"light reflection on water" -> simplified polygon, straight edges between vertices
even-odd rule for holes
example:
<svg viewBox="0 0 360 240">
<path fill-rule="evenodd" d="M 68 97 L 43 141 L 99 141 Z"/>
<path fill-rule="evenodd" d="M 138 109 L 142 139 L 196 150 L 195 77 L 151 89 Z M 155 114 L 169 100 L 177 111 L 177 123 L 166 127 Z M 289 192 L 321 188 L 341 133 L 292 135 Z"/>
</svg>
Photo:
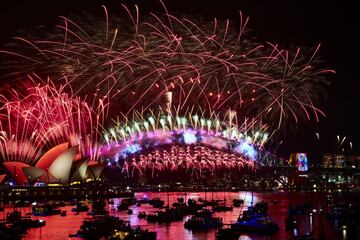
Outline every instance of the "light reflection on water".
<svg viewBox="0 0 360 240">
<path fill-rule="evenodd" d="M 189 231 L 184 228 L 184 222 L 190 217 L 188 216 L 181 221 L 174 222 L 168 225 L 166 224 L 148 223 L 145 219 L 139 219 L 137 216 L 139 212 L 143 212 L 150 213 L 158 210 L 147 204 L 142 204 L 141 208 L 135 205 L 130 207 L 133 211 L 133 215 L 129 215 L 124 211 L 119 211 L 115 208 L 121 201 L 121 199 L 114 199 L 114 204 L 107 205 L 110 214 L 117 216 L 124 220 L 129 221 L 132 226 L 139 226 L 150 231 L 157 231 L 157 239 L 196 240 L 214 240 L 215 236 L 216 230 L 201 231 L 195 232 Z M 264 201 L 269 203 L 269 214 L 279 225 L 280 231 L 274 235 L 270 236 L 259 234 L 242 234 L 239 239 L 244 240 L 283 239 L 292 239 L 293 231 L 285 231 L 285 222 L 284 222 L 289 204 L 299 204 L 303 203 L 308 199 L 312 200 L 314 206 L 320 207 L 319 198 L 319 192 L 311 195 L 301 192 L 297 192 L 290 195 L 287 193 L 254 193 L 253 199 L 254 203 Z M 140 199 L 146 197 L 150 199 L 158 197 L 165 201 L 165 206 L 169 197 L 169 204 L 176 202 L 178 198 L 183 197 L 186 201 L 190 198 L 196 200 L 200 197 L 209 200 L 213 199 L 220 200 L 226 199 L 227 206 L 231 204 L 234 198 L 240 198 L 245 200 L 244 208 L 236 208 L 232 211 L 214 213 L 216 217 L 222 217 L 224 224 L 229 224 L 236 221 L 241 211 L 251 204 L 252 199 L 251 192 L 216 192 L 212 193 L 196 192 L 190 192 L 186 193 L 180 192 L 172 192 L 168 194 L 163 192 L 148 192 L 146 193 L 136 193 L 135 198 Z M 46 227 L 35 229 L 30 229 L 24 239 L 27 240 L 46 240 L 50 239 L 54 240 L 71 239 L 77 240 L 77 238 L 68 238 L 69 234 L 76 233 L 85 218 L 90 217 L 85 213 L 80 213 L 78 216 L 71 212 L 72 206 L 68 206 L 60 208 L 67 211 L 66 218 L 59 215 L 44 217 L 32 217 L 35 219 L 42 219 L 46 220 Z M 311 217 L 310 215 L 304 216 L 299 220 L 303 222 L 298 230 L 298 234 L 302 234 L 309 231 L 311 226 L 317 239 L 318 234 L 317 230 L 319 225 L 322 225 L 327 239 L 346 239 L 346 232 L 336 232 L 334 226 L 331 222 L 327 222 L 323 214 L 322 220 L 319 217 L 319 212 L 313 212 Z M 30 212 L 30 208 L 22 208 L 23 215 Z M 273 204 L 273 200 L 277 200 L 278 204 Z"/>
</svg>

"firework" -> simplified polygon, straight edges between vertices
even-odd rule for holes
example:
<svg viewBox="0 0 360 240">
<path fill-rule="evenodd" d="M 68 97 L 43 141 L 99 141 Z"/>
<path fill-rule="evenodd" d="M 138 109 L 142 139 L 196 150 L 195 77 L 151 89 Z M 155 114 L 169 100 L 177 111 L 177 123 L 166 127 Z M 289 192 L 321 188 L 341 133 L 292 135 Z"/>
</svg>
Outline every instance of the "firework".
<svg viewBox="0 0 360 240">
<path fill-rule="evenodd" d="M 324 74 L 334 71 L 320 68 L 316 56 L 319 46 L 307 56 L 298 48 L 292 51 L 280 48 L 278 44 L 256 42 L 247 36 L 246 27 L 248 20 L 240 14 L 240 30 L 232 28 L 229 19 L 224 22 L 215 19 L 212 23 L 191 17 L 178 17 L 171 14 L 166 10 L 164 15 L 146 14 L 142 17 L 138 8 L 133 11 L 124 5 L 125 13 L 129 18 L 110 17 L 105 7 L 105 19 L 96 18 L 73 20 L 62 16 L 56 31 L 48 33 L 46 39 L 32 38 L 16 38 L 22 50 L 1 51 L 8 56 L 6 67 L 10 69 L 16 64 L 16 73 L 40 72 L 56 78 L 57 84 L 69 83 L 74 90 L 74 94 L 82 96 L 92 103 L 98 99 L 111 98 L 111 112 L 130 115 L 134 109 L 143 111 L 160 106 L 164 109 L 172 106 L 179 111 L 198 106 L 211 112 L 226 112 L 230 108 L 234 109 L 240 117 L 261 119 L 278 128 L 285 122 L 296 122 L 303 117 L 310 119 L 312 114 L 317 121 L 323 113 L 318 107 L 318 98 L 325 83 Z"/>
<path fill-rule="evenodd" d="M 157 149 L 147 153 L 142 153 L 138 156 L 131 158 L 129 162 L 125 162 L 124 167 L 127 171 L 133 174 L 135 170 L 141 174 L 150 169 L 152 172 L 152 176 L 154 176 L 155 171 L 175 171 L 180 169 L 184 169 L 193 173 L 200 175 L 204 172 L 214 172 L 220 169 L 241 169 L 247 167 L 251 169 L 255 168 L 255 163 L 245 158 L 239 154 L 217 150 L 204 146 L 183 146 L 171 145 L 170 149 L 165 149 L 161 150 Z"/>
<path fill-rule="evenodd" d="M 6 161 L 16 161 L 33 162 L 37 160 L 44 151 L 54 146 L 68 141 L 73 146 L 79 146 L 79 151 L 86 157 L 96 158 L 98 144 L 100 123 L 104 109 L 99 109 L 105 105 L 101 102 L 97 113 L 78 97 L 71 96 L 64 92 L 64 88 L 58 89 L 52 86 L 49 80 L 47 85 L 33 87 L 26 90 L 26 96 L 21 96 L 16 91 L 10 100 L 2 94 L 0 111 L 1 122 L 0 126 L 1 134 L 0 150 L 2 155 L 2 159 Z"/>
<path fill-rule="evenodd" d="M 210 22 L 192 17 L 171 15 L 166 9 L 164 15 L 141 14 L 137 6 L 133 10 L 123 5 L 127 17 L 110 16 L 104 6 L 105 18 L 80 18 L 76 21 L 66 17 L 60 17 L 61 23 L 43 39 L 36 36 L 14 38 L 18 42 L 11 49 L 1 50 L 0 54 L 6 55 L 6 62 L 2 65 L 8 79 L 32 73 L 51 76 L 54 81 L 50 84 L 37 77 L 32 80 L 35 85 L 28 97 L 2 97 L 1 152 L 4 160 L 33 161 L 40 156 L 42 149 L 67 141 L 73 146 L 78 145 L 83 156 L 90 156 L 93 160 L 110 158 L 110 162 L 124 158 L 123 166 L 128 169 L 175 169 L 179 166 L 213 170 L 221 167 L 253 166 L 256 155 L 255 150 L 262 150 L 269 137 L 287 123 L 298 122 L 302 118 L 319 120 L 320 116 L 325 115 L 319 108 L 319 99 L 323 93 L 323 88 L 328 82 L 324 75 L 335 71 L 320 67 L 317 55 L 320 44 L 309 54 L 297 48 L 293 52 L 270 42 L 258 43 L 248 36 L 246 29 L 248 18 L 240 14 L 238 31 L 232 27 L 229 20 Z M 155 147 L 166 148 L 160 153 Z M 180 154 L 178 158 L 173 157 L 173 153 Z"/>
<path fill-rule="evenodd" d="M 141 113 L 135 111 L 132 119 L 126 118 L 121 120 L 118 118 L 115 122 L 115 126 L 104 132 L 103 136 L 105 141 L 109 144 L 113 141 L 120 141 L 124 142 L 139 139 L 145 138 L 148 136 L 155 137 L 157 133 L 161 133 L 161 135 L 166 136 L 170 133 L 174 133 L 183 132 L 190 129 L 193 131 L 222 138 L 228 140 L 238 141 L 243 140 L 249 141 L 262 147 L 267 140 L 269 135 L 266 131 L 269 127 L 253 119 L 247 119 L 246 121 L 239 123 L 235 120 L 231 118 L 231 112 L 229 112 L 223 116 L 213 114 L 206 114 L 206 112 L 197 113 L 192 111 L 187 112 L 183 115 L 178 114 L 180 113 L 168 114 L 161 112 L 151 112 L 145 116 Z"/>
<path fill-rule="evenodd" d="M 190 111 L 184 116 L 177 114 L 172 115 L 164 113 L 141 115 L 140 113 L 134 114 L 133 119 L 126 119 L 116 122 L 115 126 L 104 133 L 104 139 L 107 144 L 101 150 L 102 154 L 109 162 L 109 164 L 118 164 L 125 169 L 131 172 L 135 170 L 144 171 L 151 168 L 153 175 L 155 169 L 159 171 L 164 170 L 168 170 L 189 169 L 196 168 L 200 173 L 205 170 L 212 171 L 221 168 L 240 168 L 246 166 L 252 168 L 255 164 L 258 152 L 262 150 L 264 145 L 268 139 L 267 126 L 261 125 L 254 120 L 245 121 L 245 124 L 239 125 L 231 118 L 231 112 L 225 115 L 225 119 L 220 119 L 212 114 L 208 118 L 204 112 L 199 115 Z M 164 149 L 162 152 L 158 149 Z"/>
</svg>

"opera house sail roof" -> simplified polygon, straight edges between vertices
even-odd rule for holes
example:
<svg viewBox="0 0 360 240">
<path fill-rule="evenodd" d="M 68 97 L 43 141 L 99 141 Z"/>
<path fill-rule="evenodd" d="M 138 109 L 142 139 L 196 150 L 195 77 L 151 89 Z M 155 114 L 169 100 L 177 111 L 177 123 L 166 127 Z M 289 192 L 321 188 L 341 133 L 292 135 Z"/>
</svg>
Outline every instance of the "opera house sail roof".
<svg viewBox="0 0 360 240">
<path fill-rule="evenodd" d="M 36 162 L 35 166 L 30 166 L 29 164 L 21 162 L 5 162 L 3 163 L 11 176 L 15 180 L 17 184 L 21 185 L 26 183 L 31 184 L 37 182 L 66 184 L 75 181 L 84 181 L 88 179 L 98 179 L 102 172 L 103 168 L 102 164 L 79 157 L 78 147 L 69 147 L 69 143 L 63 143 L 53 147 L 40 157 L 40 159 Z"/>
</svg>

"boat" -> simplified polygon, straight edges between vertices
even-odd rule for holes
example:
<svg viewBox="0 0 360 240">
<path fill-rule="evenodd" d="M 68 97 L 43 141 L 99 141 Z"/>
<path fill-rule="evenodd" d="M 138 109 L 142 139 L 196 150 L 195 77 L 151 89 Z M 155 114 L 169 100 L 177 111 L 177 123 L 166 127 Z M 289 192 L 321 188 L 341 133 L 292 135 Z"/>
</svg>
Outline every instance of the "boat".
<svg viewBox="0 0 360 240">
<path fill-rule="evenodd" d="M 234 210 L 233 209 L 233 208 L 232 206 L 220 205 L 215 205 L 217 206 L 213 206 L 212 209 L 214 212 L 230 211 Z"/>
<path fill-rule="evenodd" d="M 121 203 L 117 206 L 117 210 L 120 211 L 129 210 L 127 209 L 131 206 L 129 204 L 125 203 Z"/>
<path fill-rule="evenodd" d="M 212 212 L 208 209 L 200 209 L 202 210 L 198 210 L 195 214 L 195 216 L 199 217 L 203 217 L 212 216 Z"/>
<path fill-rule="evenodd" d="M 270 233 L 274 233 L 278 231 L 279 229 L 278 224 L 272 220 L 269 216 L 264 216 L 260 217 L 253 217 L 248 220 L 243 220 L 235 222 L 237 223 L 231 224 L 231 229 L 243 232 L 251 232 Z"/>
<path fill-rule="evenodd" d="M 187 202 L 188 206 L 189 205 L 197 204 L 196 200 L 189 198 Z M 201 198 L 200 197 L 200 199 L 201 199 Z M 200 201 L 199 200 L 199 202 L 200 202 Z"/>
<path fill-rule="evenodd" d="M 233 199 L 233 206 L 235 207 L 239 207 L 244 204 L 244 200 L 242 199 Z"/>
<path fill-rule="evenodd" d="M 146 220 L 150 222 L 165 223 L 170 223 L 170 222 L 183 220 L 183 213 L 177 209 L 173 208 L 166 208 L 165 211 L 158 211 L 154 214 L 148 214 L 146 218 Z"/>
<path fill-rule="evenodd" d="M 124 200 L 123 198 L 121 202 L 117 207 L 117 208 L 119 211 L 128 210 L 129 207 L 137 203 L 137 202 L 136 198 L 124 198 Z"/>
<path fill-rule="evenodd" d="M 222 218 L 209 216 L 203 217 L 192 216 L 192 217 L 187 220 L 184 224 L 184 226 L 186 229 L 195 230 L 205 229 L 214 228 L 218 228 L 223 226 Z"/>
<path fill-rule="evenodd" d="M 85 203 L 81 202 L 77 202 L 75 205 L 74 209 L 73 207 L 72 210 L 74 212 L 86 212 L 90 209 L 89 208 Z"/>
<path fill-rule="evenodd" d="M 159 198 L 155 198 L 150 200 L 147 202 L 155 208 L 161 208 L 163 207 L 165 202 L 163 201 Z"/>
<path fill-rule="evenodd" d="M 259 214 L 267 214 L 268 210 L 268 203 L 264 202 L 260 202 L 256 203 L 252 210 L 254 212 L 252 213 Z"/>
<path fill-rule="evenodd" d="M 28 229 L 29 228 L 37 228 L 42 227 L 46 225 L 46 221 L 41 219 L 37 220 L 33 220 L 29 218 L 27 219 L 22 219 L 19 221 L 14 223 L 13 226 L 21 227 L 24 228 Z"/>
<path fill-rule="evenodd" d="M 278 224 L 270 218 L 267 214 L 268 208 L 268 204 L 264 202 L 257 203 L 253 207 L 253 191 L 252 193 L 251 207 L 250 205 L 247 210 L 243 211 L 242 216 L 238 218 L 237 222 L 231 224 L 231 229 L 242 232 L 269 233 L 269 234 L 277 232 L 279 228 Z"/>
<path fill-rule="evenodd" d="M 197 201 L 193 199 L 189 199 L 187 202 L 187 205 L 189 208 L 196 209 L 196 211 L 201 210 L 203 208 L 203 204 L 200 204 L 196 202 Z"/>
<path fill-rule="evenodd" d="M 136 230 L 120 231 L 115 231 L 115 235 L 114 233 L 110 238 L 111 239 L 124 239 L 123 236 L 126 236 L 125 239 L 132 239 L 151 240 L 156 240 L 156 236 L 157 236 L 156 232 L 150 232 L 146 229 L 147 230 L 142 230 L 139 228 L 134 229 Z"/>
<path fill-rule="evenodd" d="M 37 220 L 33 220 L 29 217 L 22 217 L 20 212 L 18 211 L 8 212 L 6 219 L 8 223 L 12 224 L 13 227 L 17 227 L 26 231 L 27 229 L 32 228 L 36 228 L 41 227 L 46 225 L 46 221 L 45 221 L 41 219 Z"/>
<path fill-rule="evenodd" d="M 104 200 L 100 199 L 96 199 L 98 200 L 94 200 L 94 202 L 92 204 L 92 210 L 88 212 L 88 215 L 96 216 L 97 215 L 108 215 L 109 213 L 105 208 L 106 204 Z"/>
<path fill-rule="evenodd" d="M 61 210 L 54 207 L 54 206 L 47 204 L 35 204 L 37 205 L 33 205 L 32 210 L 32 215 L 35 216 L 47 216 L 56 215 L 61 213 Z"/>
<path fill-rule="evenodd" d="M 145 196 L 141 199 L 137 200 L 137 203 L 144 204 L 145 204 L 149 203 L 149 199 Z"/>
<path fill-rule="evenodd" d="M 70 234 L 69 237 L 72 237 L 88 239 L 133 239 L 152 240 L 156 240 L 156 233 L 145 230 L 139 229 L 141 228 L 132 229 L 129 222 L 121 220 L 117 217 L 106 215 L 108 216 L 96 216 L 92 218 L 85 220 L 76 234 Z"/>
<path fill-rule="evenodd" d="M 216 240 L 238 240 L 240 236 L 241 233 L 240 232 L 230 228 L 221 228 L 223 229 L 219 229 L 216 234 Z"/>
<path fill-rule="evenodd" d="M 8 212 L 7 215 L 6 219 L 8 223 L 9 222 L 12 223 L 21 219 L 21 215 L 20 211 L 15 211 L 11 212 Z"/>
</svg>

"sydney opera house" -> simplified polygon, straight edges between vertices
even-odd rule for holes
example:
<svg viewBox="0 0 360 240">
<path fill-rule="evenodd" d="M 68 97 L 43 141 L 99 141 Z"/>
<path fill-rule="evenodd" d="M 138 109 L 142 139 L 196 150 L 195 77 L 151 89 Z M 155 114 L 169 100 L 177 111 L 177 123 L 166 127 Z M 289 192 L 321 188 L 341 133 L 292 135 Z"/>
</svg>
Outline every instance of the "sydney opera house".
<svg viewBox="0 0 360 240">
<path fill-rule="evenodd" d="M 53 183 L 66 184 L 74 182 L 84 182 L 99 179 L 103 169 L 103 165 L 97 162 L 91 161 L 88 159 L 83 159 L 79 153 L 77 147 L 70 147 L 68 143 L 63 143 L 53 147 L 40 157 L 40 159 L 32 166 L 23 162 L 5 162 L 3 163 L 9 175 L 15 180 L 17 185 L 25 185 L 23 184 L 31 185 L 39 183 L 51 184 Z M 1 175 L 0 178 L 4 179 L 7 175 Z"/>
</svg>

